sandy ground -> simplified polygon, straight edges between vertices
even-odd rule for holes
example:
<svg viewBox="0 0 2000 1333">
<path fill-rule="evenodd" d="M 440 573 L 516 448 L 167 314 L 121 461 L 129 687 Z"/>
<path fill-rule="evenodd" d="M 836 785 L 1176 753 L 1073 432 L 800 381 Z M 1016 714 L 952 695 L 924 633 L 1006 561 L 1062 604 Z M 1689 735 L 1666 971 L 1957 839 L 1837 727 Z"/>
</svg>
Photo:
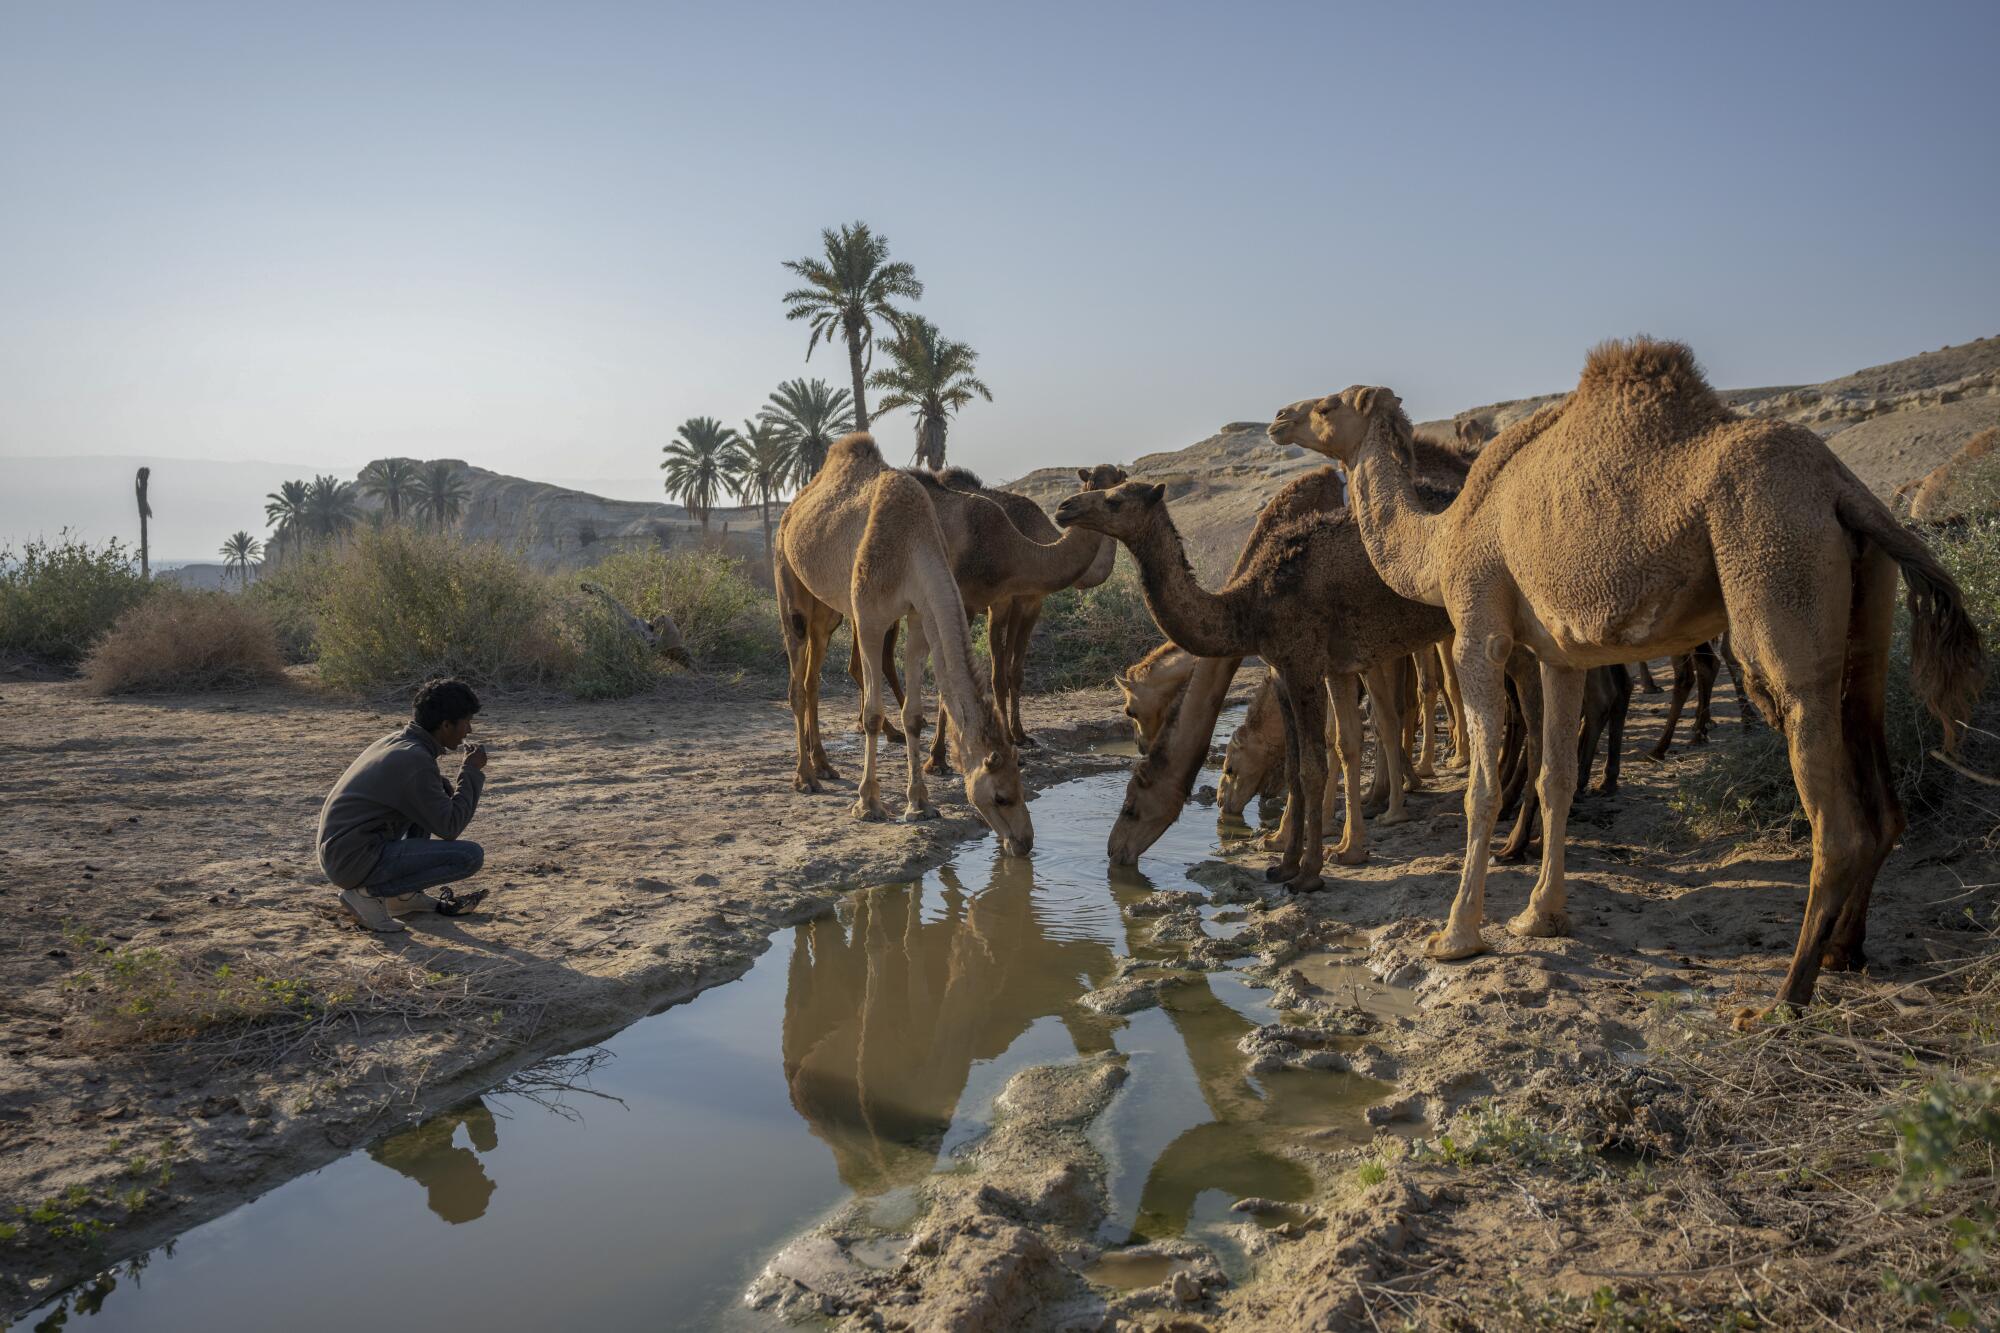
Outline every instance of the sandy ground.
<svg viewBox="0 0 2000 1333">
<path fill-rule="evenodd" d="M 144 1248 L 525 1064 L 741 973 L 775 929 L 821 911 L 839 885 L 914 874 L 978 828 L 956 787 L 934 786 L 947 818 L 933 825 L 857 825 L 844 790 L 804 799 L 789 791 L 790 717 L 773 686 L 682 683 L 650 699 L 598 705 L 498 697 L 480 720 L 495 757 L 479 822 L 494 898 L 479 919 L 418 921 L 407 937 L 371 937 L 338 919 L 309 856 L 321 794 L 353 752 L 397 718 L 294 687 L 228 697 L 98 702 L 68 684 L 0 684 L 0 792 L 9 815 L 0 878 L 0 1218 L 79 1189 L 91 1201 L 55 1215 L 109 1223 L 95 1243 L 54 1239 L 40 1226 L 0 1247 L 0 1310 L 32 1305 L 53 1286 Z M 1397 1086 L 1373 1119 L 1397 1136 L 1436 1135 L 1459 1110 L 1483 1101 L 1596 1151 L 1637 1154 L 1686 1146 L 1690 1096 L 1669 1055 L 1692 1014 L 1713 1031 L 1738 1004 L 1771 996 L 1799 924 L 1807 866 L 1804 848 L 1775 841 L 1675 842 L 1667 802 L 1684 749 L 1660 767 L 1637 758 L 1659 728 L 1658 696 L 1635 700 L 1621 794 L 1579 803 L 1571 817 L 1571 938 L 1521 941 L 1488 924 L 1489 955 L 1456 964 L 1427 963 L 1420 946 L 1451 900 L 1462 846 L 1461 778 L 1448 773 L 1412 797 L 1412 823 L 1372 829 L 1372 860 L 1330 875 L 1327 892 L 1289 901 L 1255 874 L 1269 858 L 1244 843 L 1194 876 L 1216 899 L 1245 904 L 1253 920 L 1234 941 L 1195 948 L 1207 968 L 1247 952 L 1305 1034 L 1268 1031 L 1246 1046 L 1245 1061 L 1332 1060 Z M 1002 1120 L 962 1170 L 941 1175 L 914 1235 L 843 1235 L 838 1220 L 802 1237 L 776 1303 L 868 1327 L 1271 1328 L 1534 1324 L 1555 1302 L 1648 1272 L 1739 1282 L 1744 1254 L 1867 1266 L 1812 1229 L 1811 1211 L 1776 1212 L 1749 1196 L 1700 1217 L 1671 1189 L 1566 1175 L 1560 1160 L 1480 1169 L 1384 1156 L 1380 1179 L 1358 1184 L 1351 1131 L 1295 1146 L 1324 1188 L 1311 1206 L 1244 1229 L 1259 1276 L 1237 1287 L 1198 1252 L 1159 1285 L 1116 1298 L 1082 1280 L 1105 1203 L 1086 1128 L 1117 1091 L 1122 1071 L 1092 1062 L 1023 1073 L 1002 1097 Z M 321 1022 L 287 1046 L 105 1047 L 101 985 L 105 943 L 351 987 L 358 968 L 386 977 L 359 1019 Z M 1968 883 L 1993 879 L 1983 860 L 1941 862 L 1913 843 L 1891 856 L 1870 915 L 1870 980 L 1834 980 L 1833 992 L 1919 974 L 1977 944 L 1964 919 Z M 1112 696 L 1088 694 L 1032 701 L 1030 723 L 1048 743 L 1028 763 L 1036 787 L 1113 762 L 1088 747 L 1123 731 Z M 1300 954 L 1352 957 L 1420 997 L 1414 1013 L 1360 1013 L 1301 969 Z M 1488 923 L 1520 909 L 1533 867 L 1500 867 L 1489 882 Z M 1742 738 L 1732 689 L 1718 689 L 1718 746 Z M 861 1239 L 903 1257 L 864 1271 L 843 1257 Z M 1199 931 L 1191 908 L 1160 914 L 1158 930 Z"/>
<path fill-rule="evenodd" d="M 347 923 L 312 859 L 316 816 L 327 787 L 363 744 L 400 725 L 399 710 L 331 699 L 300 682 L 249 694 L 101 700 L 70 683 L 0 682 L 0 1056 L 0 1223 L 48 1203 L 55 1209 L 0 1242 L 0 1313 L 32 1305 L 51 1289 L 170 1236 L 547 1054 L 606 1035 L 641 1015 L 743 973 L 777 928 L 820 913 L 842 886 L 907 877 L 939 861 L 954 843 L 983 831 L 957 780 L 931 780 L 943 819 L 922 825 L 856 823 L 845 812 L 860 765 L 851 694 L 828 698 L 829 747 L 848 780 L 813 798 L 790 790 L 792 727 L 780 680 L 715 685 L 684 678 L 645 699 L 592 705 L 541 697 L 488 697 L 477 728 L 492 754 L 486 795 L 469 834 L 484 845 L 490 898 L 476 918 L 413 917 L 408 935 L 374 936 Z M 160 997 L 155 987 L 118 995 L 105 947 L 186 961 L 174 989 L 193 991 L 220 966 L 349 998 L 349 1014 L 276 1039 L 157 1049 L 109 1043 L 102 1006 Z M 1087 747 L 1124 726 L 1109 693 L 1035 699 L 1027 720 L 1051 744 L 1024 754 L 1031 789 L 1112 762 Z M 888 746 L 885 796 L 900 808 L 902 749 Z M 101 1235 L 50 1236 L 77 1223 Z"/>
</svg>

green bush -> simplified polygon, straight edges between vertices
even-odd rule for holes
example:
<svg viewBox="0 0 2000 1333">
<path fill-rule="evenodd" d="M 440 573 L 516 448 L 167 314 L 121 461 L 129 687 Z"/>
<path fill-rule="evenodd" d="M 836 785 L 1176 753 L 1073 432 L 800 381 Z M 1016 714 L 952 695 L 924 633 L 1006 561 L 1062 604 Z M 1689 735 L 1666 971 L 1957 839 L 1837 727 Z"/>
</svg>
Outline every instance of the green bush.
<svg viewBox="0 0 2000 1333">
<path fill-rule="evenodd" d="M 1030 693 L 1104 686 L 1163 637 L 1146 606 L 1138 577 L 1127 553 L 1121 550 L 1111 578 L 1088 590 L 1062 589 L 1045 599 L 1026 663 L 1025 686 Z M 982 621 L 980 644 L 985 647 Z"/>
<path fill-rule="evenodd" d="M 447 535 L 394 527 L 363 533 L 342 554 L 315 603 L 315 636 L 322 679 L 334 687 L 372 693 L 405 690 L 434 675 L 455 675 L 482 684 L 547 684 L 559 682 L 570 662 L 557 625 L 550 584 L 497 547 L 465 544 Z"/>
<path fill-rule="evenodd" d="M 16 655 L 66 667 L 78 662 L 123 613 L 144 599 L 149 591 L 128 548 L 114 539 L 96 547 L 65 533 L 55 543 L 32 539 L 16 554 L 11 548 L 0 551 L 0 654 Z"/>
<path fill-rule="evenodd" d="M 646 550 L 616 553 L 577 576 L 600 584 L 637 616 L 648 619 L 664 611 L 672 616 L 693 659 L 702 666 L 740 667 L 762 671 L 782 670 L 785 659 L 774 594 L 760 563 L 731 557 L 719 552 Z"/>
<path fill-rule="evenodd" d="M 274 628 L 284 660 L 294 664 L 316 661 L 319 605 L 340 566 L 342 549 L 330 543 L 317 542 L 286 552 L 280 560 L 269 562 L 244 596 L 267 616 Z"/>
<path fill-rule="evenodd" d="M 622 620 L 595 598 L 578 598 L 567 601 L 561 610 L 561 635 L 568 657 L 566 688 L 579 699 L 623 698 L 652 688 L 666 669 L 667 661 L 631 632 Z"/>
</svg>

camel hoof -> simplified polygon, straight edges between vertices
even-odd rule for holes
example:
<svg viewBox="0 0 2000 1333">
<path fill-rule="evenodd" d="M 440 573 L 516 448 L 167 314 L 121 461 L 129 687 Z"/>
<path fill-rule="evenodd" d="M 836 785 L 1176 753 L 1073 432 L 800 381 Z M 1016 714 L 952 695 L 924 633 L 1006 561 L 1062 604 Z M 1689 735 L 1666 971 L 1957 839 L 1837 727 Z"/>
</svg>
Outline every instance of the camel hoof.
<svg viewBox="0 0 2000 1333">
<path fill-rule="evenodd" d="M 1324 878 L 1318 874 L 1303 874 L 1290 881 L 1287 887 L 1290 892 L 1297 893 L 1310 893 L 1322 891 L 1326 887 Z"/>
<path fill-rule="evenodd" d="M 1405 808 L 1404 810 L 1385 814 L 1376 819 L 1377 824 L 1384 826 L 1394 826 L 1413 822 L 1414 816 Z"/>
<path fill-rule="evenodd" d="M 888 817 L 888 811 L 878 802 L 872 803 L 864 799 L 857 799 L 850 808 L 850 814 L 857 820 L 865 822 L 885 822 Z"/>
<path fill-rule="evenodd" d="M 1013 738 L 1017 748 L 1040 748 L 1040 742 L 1023 732 Z"/>
<path fill-rule="evenodd" d="M 1334 849 L 1334 858 L 1337 864 L 1345 866 L 1353 866 L 1365 864 L 1369 858 L 1365 844 L 1353 847 L 1339 846 Z"/>
<path fill-rule="evenodd" d="M 926 774 L 935 775 L 950 775 L 952 771 L 948 763 L 937 760 L 927 760 L 923 766 L 923 770 Z"/>
<path fill-rule="evenodd" d="M 1644 752 L 1642 757 L 1651 762 L 1656 763 L 1660 763 L 1664 761 L 1668 752 L 1665 750 L 1651 750 Z"/>
<path fill-rule="evenodd" d="M 839 780 L 841 775 L 831 764 L 821 764 L 816 767 L 815 772 L 817 778 L 829 780 Z"/>
<path fill-rule="evenodd" d="M 1282 860 L 1267 867 L 1265 874 L 1266 881 L 1277 882 L 1290 881 L 1297 873 L 1297 867 L 1293 865 L 1289 866 Z"/>
<path fill-rule="evenodd" d="M 1524 910 L 1509 921 L 1506 926 L 1510 933 L 1522 938 L 1550 938 L 1568 936 L 1570 927 L 1567 914 L 1563 912 L 1539 913 L 1530 910 Z"/>
<path fill-rule="evenodd" d="M 919 805 L 908 808 L 903 816 L 903 822 L 912 824 L 933 821 L 939 819 L 939 813 L 936 808 L 928 805 Z"/>
<path fill-rule="evenodd" d="M 1437 961 L 1454 961 L 1472 957 L 1487 952 L 1488 946 L 1475 929 L 1468 937 L 1458 938 L 1445 931 L 1433 933 L 1426 942 L 1426 956 Z"/>
<path fill-rule="evenodd" d="M 1605 784 L 1599 786 L 1596 790 L 1595 795 L 1602 797 L 1611 797 L 1617 795 L 1618 789 L 1615 784 Z"/>
<path fill-rule="evenodd" d="M 1732 1017 L 1731 1025 L 1734 1030 L 1743 1033 L 1755 1031 L 1767 1023 L 1782 1024 L 1797 1017 L 1797 1010 L 1783 1000 L 1766 1007 L 1745 1006 L 1738 1009 Z"/>
<path fill-rule="evenodd" d="M 884 724 L 883 739 L 892 744 L 901 745 L 907 744 L 905 734 L 898 728 Z"/>
<path fill-rule="evenodd" d="M 1494 855 L 1494 859 L 1498 862 L 1506 864 L 1519 864 L 1528 860 L 1529 848 L 1525 845 L 1517 847 L 1509 843 L 1503 845 Z"/>
<path fill-rule="evenodd" d="M 1845 972 L 1860 971 L 1865 968 L 1867 959 L 1864 952 L 1859 947 L 1851 950 L 1830 945 L 1821 952 L 1821 970 L 1832 972 Z"/>
<path fill-rule="evenodd" d="M 1281 850 L 1283 845 L 1283 838 L 1276 832 L 1269 832 L 1258 836 L 1255 841 L 1256 846 L 1264 850 Z"/>
</svg>

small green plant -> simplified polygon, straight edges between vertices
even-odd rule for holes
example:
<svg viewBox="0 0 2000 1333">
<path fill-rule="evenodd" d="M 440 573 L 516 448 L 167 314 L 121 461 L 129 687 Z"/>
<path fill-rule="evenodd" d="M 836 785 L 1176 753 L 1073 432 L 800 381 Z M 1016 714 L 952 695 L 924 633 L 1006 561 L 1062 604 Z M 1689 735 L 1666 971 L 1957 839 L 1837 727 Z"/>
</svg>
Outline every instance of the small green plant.
<svg viewBox="0 0 2000 1333">
<path fill-rule="evenodd" d="M 10 1243 L 16 1240 L 21 1235 L 21 1227 L 15 1223 L 0 1223 L 0 1244 Z"/>
<path fill-rule="evenodd" d="M 782 633 L 777 621 L 777 603 L 767 571 L 759 564 L 715 552 L 646 550 L 616 553 L 583 572 L 582 577 L 600 585 L 634 614 L 647 619 L 664 612 L 672 617 L 692 658 L 705 668 L 730 667 L 756 671 L 782 671 L 785 662 Z M 834 661 L 837 668 L 846 661 L 844 650 Z"/>
<path fill-rule="evenodd" d="M 1898 1137 L 1899 1178 L 1893 1198 L 1903 1208 L 1930 1214 L 1941 1212 L 1947 1191 L 1968 1181 L 1985 1186 L 1940 1218 L 1946 1230 L 1951 1257 L 1945 1270 L 1911 1277 L 1885 1272 L 1884 1287 L 1913 1307 L 1932 1311 L 1947 1327 L 1992 1327 L 1990 1304 L 1982 1315 L 1979 1302 L 1963 1300 L 1959 1282 L 1992 1297 L 2000 1271 L 2000 1217 L 1995 1206 L 1995 1161 L 2000 1158 L 2000 1083 L 1939 1078 L 1930 1083 L 1919 1098 L 1889 1116 Z"/>
<path fill-rule="evenodd" d="M 1446 1132 L 1413 1151 L 1418 1158 L 1457 1167 L 1496 1164 L 1536 1169 L 1578 1179 L 1601 1174 L 1604 1168 L 1597 1156 L 1576 1137 L 1548 1129 L 1523 1114 L 1501 1111 L 1484 1102 L 1461 1111 Z"/>
<path fill-rule="evenodd" d="M 1366 1189 L 1382 1183 L 1387 1177 L 1387 1167 L 1379 1161 L 1368 1161 L 1362 1163 L 1355 1168 L 1354 1176 L 1357 1183 Z"/>
<path fill-rule="evenodd" d="M 99 939 L 77 927 L 65 935 L 78 964 L 63 986 L 92 1025 L 92 1043 L 114 1045 L 157 1042 L 193 1036 L 217 1027 L 264 1022 L 279 1018 L 311 1018 L 338 1008 L 348 997 L 297 977 L 238 971 L 227 965 L 208 969 L 188 955 L 153 947 L 135 948 Z M 146 1168 L 128 1163 L 126 1169 L 137 1175 Z M 145 1163 L 144 1154 L 132 1161 Z"/>
</svg>

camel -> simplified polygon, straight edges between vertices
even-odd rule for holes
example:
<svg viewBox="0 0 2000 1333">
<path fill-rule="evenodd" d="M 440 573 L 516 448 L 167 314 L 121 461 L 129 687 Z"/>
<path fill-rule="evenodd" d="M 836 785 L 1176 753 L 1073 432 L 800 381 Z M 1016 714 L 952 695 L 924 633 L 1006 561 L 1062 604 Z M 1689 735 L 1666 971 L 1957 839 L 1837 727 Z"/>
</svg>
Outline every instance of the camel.
<svg viewBox="0 0 2000 1333">
<path fill-rule="evenodd" d="M 989 609 L 989 642 L 993 656 L 993 678 L 996 697 L 1009 721 L 1016 745 L 1036 745 L 1021 723 L 1020 706 L 1027 653 L 1046 595 L 1028 593 Z M 1053 545 L 1063 536 L 1037 502 L 1014 492 L 984 486 L 976 475 L 956 466 L 939 474 L 939 479 L 949 488 L 976 493 L 1000 505 L 1019 531 L 1035 543 Z M 1115 565 L 1116 544 L 1105 542 L 1098 558 L 1070 586 L 1081 590 L 1098 586 L 1109 578 Z M 1128 479 L 1125 470 L 1114 465 L 1102 465 L 1077 471 L 1081 490 L 1103 489 Z"/>
<path fill-rule="evenodd" d="M 908 679 L 901 714 L 906 735 L 918 735 L 924 667 L 934 637 L 937 647 L 935 666 L 943 700 L 959 719 L 966 796 L 1010 856 L 1027 855 L 1034 838 L 1014 749 L 979 676 L 944 535 L 923 484 L 885 464 L 871 435 L 861 431 L 834 443 L 820 472 L 787 509 L 778 527 L 774 561 L 797 741 L 796 790 L 818 791 L 820 776 L 831 776 L 817 729 L 818 680 L 828 638 L 842 616 L 851 618 L 857 642 L 880 645 L 896 620 L 906 620 Z M 877 744 L 885 717 L 883 655 L 864 651 L 864 763 L 853 814 L 862 820 L 886 818 L 879 794 Z M 916 745 L 907 746 L 908 774 L 905 820 L 934 819 Z"/>
<path fill-rule="evenodd" d="M 1411 428 L 1395 393 L 1361 385 L 1287 409 L 1349 473 L 1360 530 L 1373 564 L 1395 592 L 1448 611 L 1474 751 L 1461 882 L 1446 927 L 1428 942 L 1431 956 L 1450 960 L 1480 953 L 1489 836 L 1495 818 L 1503 663 L 1518 643 L 1539 657 L 1544 699 L 1543 863 L 1527 906 L 1507 927 L 1529 938 L 1568 932 L 1563 841 L 1576 768 L 1576 731 L 1587 668 L 1684 651 L 1729 627 L 1750 696 L 1787 737 L 1795 781 L 1813 832 L 1813 858 L 1802 928 L 1776 1003 L 1797 1008 L 1810 1001 L 1819 970 L 1860 967 L 1872 883 L 1905 822 L 1892 785 L 1884 727 L 1884 692 L 1898 568 L 1910 587 L 1914 690 L 1940 720 L 1951 753 L 1983 677 L 1982 649 L 1957 585 L 1928 549 L 1808 429 L 1778 420 L 1742 418 L 1721 403 L 1685 345 L 1643 338 L 1593 348 L 1575 392 L 1504 431 L 1482 451 L 1457 499 L 1441 513 L 1428 513 L 1411 479 Z"/>
<path fill-rule="evenodd" d="M 1276 671 L 1286 734 L 1288 800 L 1299 815 L 1293 835 L 1266 876 L 1302 893 L 1323 888 L 1323 796 L 1327 782 L 1325 740 L 1326 698 L 1332 693 L 1345 790 L 1360 791 L 1360 717 L 1355 677 L 1368 672 L 1389 779 L 1392 818 L 1400 812 L 1399 736 L 1394 674 L 1404 656 L 1443 637 L 1448 623 L 1435 609 L 1394 597 L 1374 574 L 1352 519 L 1344 513 L 1314 513 L 1275 528 L 1250 565 L 1213 594 L 1196 583 L 1161 485 L 1128 482 L 1109 490 L 1084 492 L 1066 498 L 1056 509 L 1057 525 L 1101 532 L 1124 543 L 1139 567 L 1144 595 L 1157 623 L 1173 642 L 1207 659 L 1259 655 Z M 1367 856 L 1361 802 L 1349 800 L 1345 833 L 1334 854 L 1341 864 L 1357 864 Z"/>
<path fill-rule="evenodd" d="M 1116 546 L 1093 532 L 1061 533 L 1054 543 L 1043 544 L 1024 534 L 1004 506 L 982 492 L 955 488 L 930 471 L 912 470 L 907 474 L 923 488 L 933 505 L 951 557 L 951 568 L 967 612 L 1005 608 L 1019 599 L 1031 599 L 1038 614 L 1041 599 L 1095 572 L 1101 560 L 1107 577 Z M 944 702 L 927 772 L 948 772 L 945 750 L 950 701 Z M 997 693 L 1011 668 L 1011 659 L 996 646 L 991 665 Z M 1087 484 L 1100 475 L 1124 475 L 1116 467 L 1078 471 L 1079 479 Z"/>
<path fill-rule="evenodd" d="M 1282 714 L 1277 698 L 1275 672 L 1267 671 L 1266 679 L 1253 696 L 1240 723 L 1228 741 L 1217 789 L 1217 805 L 1222 815 L 1238 819 L 1253 798 L 1275 799 L 1284 793 L 1284 728 Z"/>
<path fill-rule="evenodd" d="M 691 670 L 699 670 L 687 649 L 682 635 L 671 615 L 665 611 L 649 620 L 640 618 L 602 586 L 587 580 L 580 583 L 580 590 L 600 600 L 619 624 L 653 651 Z"/>
<path fill-rule="evenodd" d="M 1916 522 L 1937 522 L 1953 516 L 1964 505 L 1964 498 L 1954 494 L 1958 483 L 1974 462 L 2000 448 L 2000 428 L 1990 427 L 1975 434 L 1953 455 L 1928 473 L 1907 481 L 1894 492 L 1894 500 L 1899 503 L 1907 500 L 1909 518 Z"/>
<path fill-rule="evenodd" d="M 1134 724 L 1136 741 L 1141 753 L 1145 754 L 1159 734 L 1200 659 L 1166 640 L 1113 679 L 1124 698 L 1124 713 Z"/>
</svg>

